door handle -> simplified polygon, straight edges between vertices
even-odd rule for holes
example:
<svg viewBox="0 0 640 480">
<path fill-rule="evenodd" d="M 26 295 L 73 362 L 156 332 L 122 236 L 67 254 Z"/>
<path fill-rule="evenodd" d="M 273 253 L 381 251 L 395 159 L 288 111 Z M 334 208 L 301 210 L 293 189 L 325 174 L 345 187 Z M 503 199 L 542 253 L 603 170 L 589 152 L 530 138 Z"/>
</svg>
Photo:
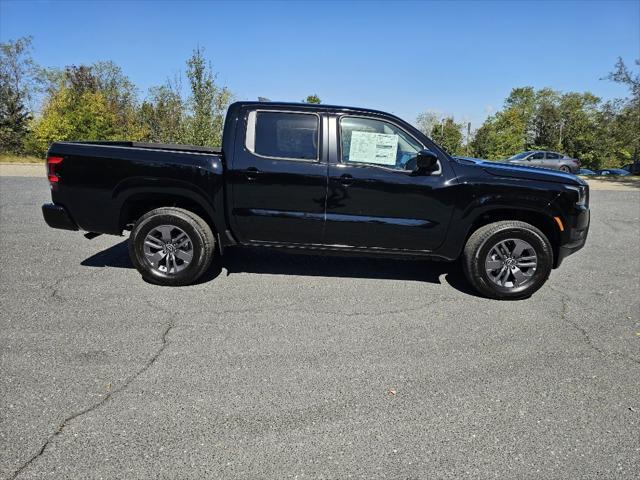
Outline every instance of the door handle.
<svg viewBox="0 0 640 480">
<path fill-rule="evenodd" d="M 340 181 L 342 185 L 347 186 L 352 184 L 355 180 L 353 176 L 349 174 L 344 174 L 340 176 Z"/>
<path fill-rule="evenodd" d="M 245 174 L 248 180 L 255 180 L 260 172 L 256 167 L 250 167 L 245 170 Z"/>
</svg>

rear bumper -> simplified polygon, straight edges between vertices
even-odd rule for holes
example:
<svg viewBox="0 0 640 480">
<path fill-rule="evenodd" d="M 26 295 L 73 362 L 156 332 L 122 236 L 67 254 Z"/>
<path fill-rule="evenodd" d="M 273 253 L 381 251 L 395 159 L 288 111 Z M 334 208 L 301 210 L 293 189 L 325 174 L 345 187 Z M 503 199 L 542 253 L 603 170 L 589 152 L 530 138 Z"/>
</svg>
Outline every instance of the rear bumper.
<svg viewBox="0 0 640 480">
<path fill-rule="evenodd" d="M 44 204 L 42 207 L 43 217 L 48 226 L 58 229 L 71 230 L 75 231 L 79 230 L 78 226 L 63 206 L 52 204 Z"/>
<path fill-rule="evenodd" d="M 559 246 L 556 267 L 560 265 L 563 260 L 568 256 L 578 251 L 585 245 L 588 233 L 590 222 L 590 212 L 588 207 L 580 207 L 576 214 L 566 219 L 565 234 L 563 239 L 563 243 Z"/>
</svg>

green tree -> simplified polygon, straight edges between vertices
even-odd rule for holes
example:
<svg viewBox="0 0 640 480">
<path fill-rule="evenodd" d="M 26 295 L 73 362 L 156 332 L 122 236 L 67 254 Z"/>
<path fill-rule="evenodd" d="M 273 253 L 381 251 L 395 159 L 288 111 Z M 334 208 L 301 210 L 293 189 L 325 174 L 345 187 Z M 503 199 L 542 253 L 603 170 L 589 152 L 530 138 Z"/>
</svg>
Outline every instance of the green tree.
<svg viewBox="0 0 640 480">
<path fill-rule="evenodd" d="M 475 136 L 471 143 L 473 155 L 480 158 L 484 158 L 492 160 L 504 159 L 520 151 L 524 150 L 527 145 L 527 134 L 528 128 L 526 117 L 516 108 L 508 108 L 508 109 L 498 112 L 493 116 L 488 117 L 483 124 L 476 132 Z"/>
<path fill-rule="evenodd" d="M 319 96 L 315 94 L 311 94 L 313 95 L 308 95 L 303 101 L 304 103 L 317 104 L 321 104 L 321 100 Z"/>
<path fill-rule="evenodd" d="M 117 130 L 117 118 L 111 109 L 107 100 L 101 92 L 86 90 L 77 92 L 63 84 L 48 100 L 43 109 L 41 117 L 34 126 L 31 145 L 34 152 L 41 155 L 45 153 L 50 143 L 54 141 L 77 140 L 111 140 L 122 139 L 124 133 Z"/>
<path fill-rule="evenodd" d="M 559 94 L 551 89 L 545 88 L 538 91 L 535 98 L 535 110 L 528 126 L 533 135 L 533 142 L 529 145 L 525 145 L 525 148 L 544 149 L 555 149 L 559 144 L 561 121 L 559 107 Z"/>
<path fill-rule="evenodd" d="M 110 62 L 87 65 L 66 67 L 62 73 L 54 72 L 48 77 L 59 84 L 48 83 L 47 92 L 41 114 L 33 125 L 33 135 L 29 142 L 31 150 L 37 154 L 44 154 L 52 141 L 73 140 L 140 140 L 143 132 L 138 123 L 135 90 L 132 83 L 124 76 L 119 68 Z"/>
<path fill-rule="evenodd" d="M 533 149 L 543 149 L 556 150 L 580 159 L 588 166 L 597 167 L 601 166 L 608 150 L 613 147 L 601 130 L 610 128 L 611 116 L 602 115 L 599 109 L 600 99 L 590 93 L 581 93 L 571 92 L 562 94 L 547 88 L 536 91 L 531 87 L 513 88 L 506 100 L 503 109 L 487 119 L 477 131 L 471 144 L 474 156 L 495 160 L 506 158 L 518 152 Z"/>
<path fill-rule="evenodd" d="M 510 129 L 506 124 L 502 126 L 511 136 L 510 140 L 503 145 L 517 145 L 517 149 L 527 149 L 532 147 L 535 143 L 535 133 L 533 125 L 537 104 L 538 96 L 533 87 L 527 86 L 512 89 L 504 104 L 504 115 L 503 122 L 514 121 L 515 123 Z M 499 154 L 504 155 L 509 151 L 504 151 Z"/>
<path fill-rule="evenodd" d="M 603 142 L 604 138 L 600 139 L 599 130 L 604 119 L 599 118 L 599 111 L 600 99 L 589 92 L 584 93 L 570 92 L 560 96 L 557 109 L 560 117 L 557 144 L 550 148 L 579 159 L 587 166 L 597 168 L 604 166 L 599 162 L 608 146 L 609 141 Z"/>
<path fill-rule="evenodd" d="M 471 142 L 471 150 L 473 155 L 479 158 L 488 159 L 494 159 L 494 153 L 497 149 L 497 141 L 498 137 L 495 122 L 495 117 L 490 115 L 475 132 L 474 136 Z"/>
<path fill-rule="evenodd" d="M 451 155 L 459 155 L 464 153 L 464 149 L 462 143 L 463 136 L 462 131 L 462 125 L 455 123 L 453 117 L 444 118 L 439 125 L 435 125 L 432 130 L 431 135 L 432 140 L 445 150 L 445 151 Z"/>
<path fill-rule="evenodd" d="M 35 66 L 31 57 L 31 37 L 24 37 L 17 40 L 0 44 L 0 151 L 22 154 L 25 149 L 25 141 L 29 131 L 29 127 L 32 116 L 31 109 L 29 105 L 34 87 L 34 76 Z"/>
<path fill-rule="evenodd" d="M 617 114 L 612 123 L 612 133 L 618 148 L 617 157 L 621 163 L 631 160 L 635 162 L 640 161 L 640 71 L 634 73 L 625 63 L 622 58 L 619 58 L 613 71 L 609 73 L 607 78 L 612 81 L 627 86 L 630 96 L 625 99 L 620 99 L 609 104 L 608 108 L 616 110 Z M 640 68 L 640 59 L 635 59 L 635 66 Z"/>
<path fill-rule="evenodd" d="M 626 65 L 623 59 L 619 57 L 613 71 L 608 74 L 607 79 L 625 85 L 629 88 L 631 95 L 630 102 L 636 102 L 640 101 L 640 73 L 633 73 Z M 635 62 L 636 66 L 640 67 L 640 59 L 636 59 Z"/>
<path fill-rule="evenodd" d="M 186 116 L 185 103 L 180 93 L 181 89 L 179 79 L 172 83 L 168 81 L 165 85 L 151 88 L 148 97 L 142 104 L 139 111 L 139 118 L 143 131 L 143 138 L 147 141 L 159 143 L 185 143 L 185 122 Z"/>
<path fill-rule="evenodd" d="M 510 108 L 496 114 L 496 129 L 497 137 L 495 146 L 496 148 L 491 158 L 496 159 L 500 159 L 508 157 L 519 151 L 526 149 L 528 145 L 528 139 L 529 125 L 527 116 L 523 115 L 518 109 Z"/>
<path fill-rule="evenodd" d="M 473 155 L 482 158 L 494 160 L 506 158 L 518 152 L 530 148 L 535 141 L 535 134 L 533 126 L 536 107 L 536 97 L 535 90 L 531 87 L 513 88 L 509 95 L 505 100 L 503 110 L 499 111 L 494 115 L 487 118 L 483 124 L 476 132 L 471 144 Z"/>
<path fill-rule="evenodd" d="M 198 47 L 187 61 L 187 76 L 190 82 L 191 94 L 189 101 L 191 113 L 187 123 L 187 138 L 188 142 L 195 145 L 210 146 L 217 146 L 221 144 L 224 115 L 232 97 L 231 93 L 227 88 L 216 85 L 216 76 L 213 72 L 211 64 L 207 62 L 204 56 L 204 50 Z"/>
<path fill-rule="evenodd" d="M 101 92 L 109 105 L 111 110 L 115 113 L 117 121 L 116 129 L 129 135 L 131 140 L 136 140 L 140 138 L 140 133 L 137 123 L 137 112 L 139 107 L 137 89 L 131 80 L 125 75 L 120 67 L 111 61 L 103 61 L 94 63 L 91 67 L 91 73 L 94 77 L 97 84 L 97 91 Z"/>
</svg>

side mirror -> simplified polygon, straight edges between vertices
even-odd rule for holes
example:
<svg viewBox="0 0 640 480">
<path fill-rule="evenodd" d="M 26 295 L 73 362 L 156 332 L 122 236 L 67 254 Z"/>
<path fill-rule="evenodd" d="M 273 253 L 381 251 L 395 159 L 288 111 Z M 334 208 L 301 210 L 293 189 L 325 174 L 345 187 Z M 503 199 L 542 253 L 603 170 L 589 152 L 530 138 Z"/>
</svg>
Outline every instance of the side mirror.
<svg viewBox="0 0 640 480">
<path fill-rule="evenodd" d="M 417 153 L 416 162 L 416 166 L 414 170 L 414 174 L 427 175 L 434 171 L 438 170 L 438 158 L 436 154 L 426 148 Z"/>
</svg>

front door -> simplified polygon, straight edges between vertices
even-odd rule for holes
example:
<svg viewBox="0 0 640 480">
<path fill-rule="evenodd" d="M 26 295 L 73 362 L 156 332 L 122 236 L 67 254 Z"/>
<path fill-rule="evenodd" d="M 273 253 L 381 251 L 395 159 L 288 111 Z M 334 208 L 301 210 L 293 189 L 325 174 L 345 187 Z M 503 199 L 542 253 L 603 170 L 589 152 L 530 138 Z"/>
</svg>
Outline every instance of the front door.
<svg viewBox="0 0 640 480">
<path fill-rule="evenodd" d="M 327 179 L 327 164 L 323 159 L 321 114 L 287 111 L 254 110 L 246 113 L 243 120 L 245 128 L 238 128 L 235 152 L 229 170 L 232 194 L 231 222 L 241 243 L 298 244 L 319 244 L 322 240 Z"/>
<path fill-rule="evenodd" d="M 439 171 L 425 175 L 414 174 L 416 153 L 426 147 L 401 127 L 385 119 L 353 116 L 331 119 L 330 130 L 336 132 L 337 137 L 332 148 L 335 158 L 329 165 L 329 187 L 327 198 L 325 237 L 326 244 L 395 251 L 430 251 L 436 249 L 444 239 L 453 207 L 453 200 L 443 171 L 444 163 L 441 159 Z"/>
</svg>

